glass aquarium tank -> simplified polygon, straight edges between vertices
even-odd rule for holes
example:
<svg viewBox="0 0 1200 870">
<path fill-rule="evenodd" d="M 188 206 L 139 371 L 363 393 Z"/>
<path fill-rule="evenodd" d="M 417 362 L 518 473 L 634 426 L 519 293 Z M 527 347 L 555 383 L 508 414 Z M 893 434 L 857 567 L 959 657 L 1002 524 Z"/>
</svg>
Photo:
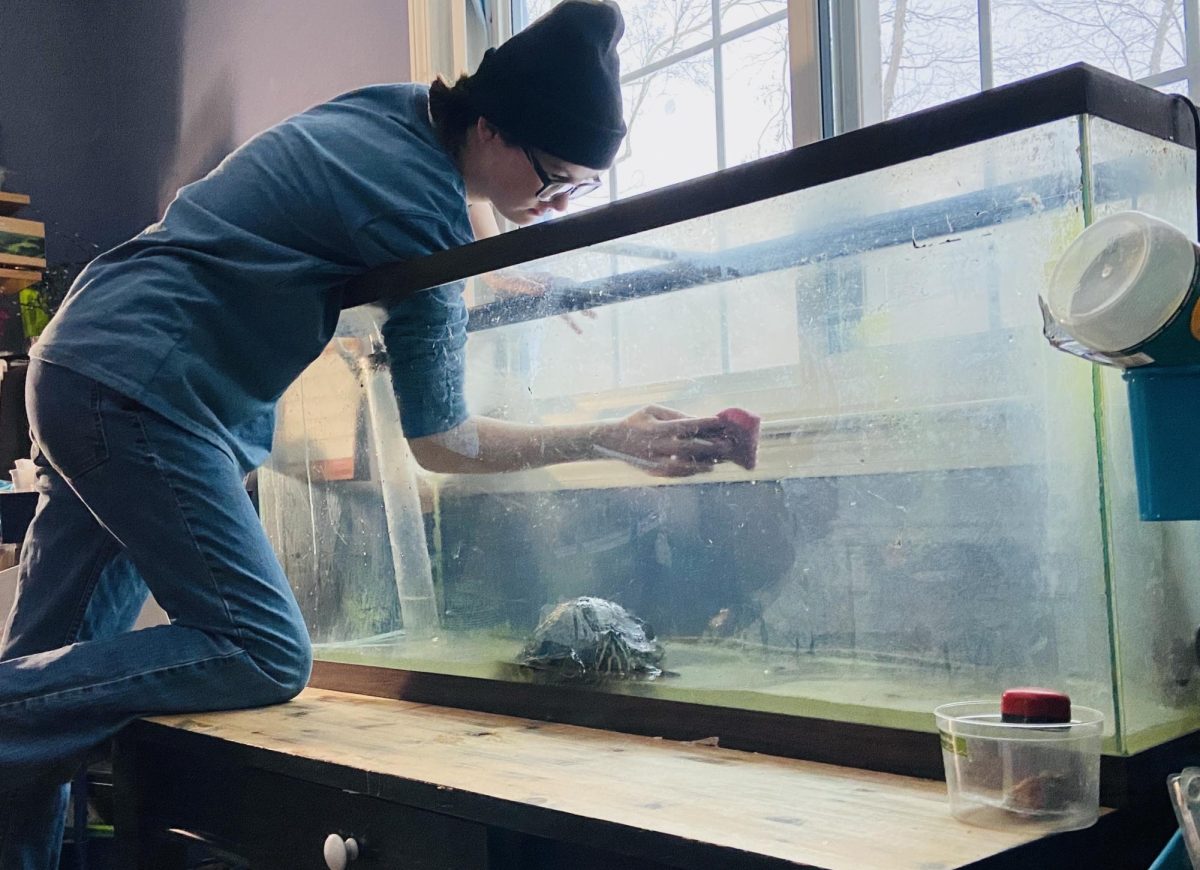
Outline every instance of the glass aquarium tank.
<svg viewBox="0 0 1200 870">
<path fill-rule="evenodd" d="M 381 303 L 345 309 L 336 340 L 281 400 L 274 454 L 259 475 L 260 514 L 307 617 L 319 661 L 418 676 L 456 678 L 468 706 L 471 685 L 528 686 L 585 696 L 593 711 L 630 698 L 918 732 L 934 732 L 933 708 L 946 702 L 995 697 L 1014 685 L 1048 685 L 1105 714 L 1107 754 L 1131 755 L 1199 728 L 1200 524 L 1139 522 L 1125 387 L 1119 376 L 1056 351 L 1045 341 L 1039 298 L 1061 253 L 1092 220 L 1133 207 L 1196 233 L 1196 165 L 1191 118 L 1177 100 L 1085 67 L 1074 67 L 711 176 L 436 256 L 414 266 L 408 289 L 457 281 L 470 303 L 467 386 L 472 413 L 527 424 L 579 423 L 620 417 L 651 403 L 702 416 L 739 406 L 763 418 L 757 463 L 751 471 L 728 462 L 693 478 L 662 478 L 609 456 L 515 473 L 447 476 L 422 471 L 405 445 L 378 334 Z M 622 658 L 601 673 L 537 667 L 532 654 L 553 619 L 581 620 L 583 596 L 617 604 L 653 636 L 652 667 Z"/>
</svg>

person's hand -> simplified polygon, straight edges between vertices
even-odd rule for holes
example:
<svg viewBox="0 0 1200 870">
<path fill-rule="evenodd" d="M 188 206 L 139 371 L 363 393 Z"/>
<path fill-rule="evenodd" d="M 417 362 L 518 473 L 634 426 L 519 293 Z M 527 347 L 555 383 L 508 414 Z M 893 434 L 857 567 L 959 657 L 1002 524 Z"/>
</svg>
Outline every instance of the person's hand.
<svg viewBox="0 0 1200 870">
<path fill-rule="evenodd" d="M 721 424 L 717 417 L 689 417 L 675 410 L 656 405 L 651 405 L 608 425 L 597 440 L 596 451 L 599 456 L 620 460 L 639 468 L 654 476 L 679 477 L 710 471 L 716 463 L 728 458 L 731 448 L 729 442 L 701 437 L 701 433 L 712 431 Z"/>
<path fill-rule="evenodd" d="M 499 300 L 519 296 L 544 296 L 555 283 L 561 283 L 561 279 L 546 273 L 506 270 L 482 275 L 483 282 Z M 583 335 L 583 330 L 575 318 L 575 313 L 594 320 L 597 314 L 589 308 L 578 312 L 558 315 L 576 334 Z"/>
</svg>

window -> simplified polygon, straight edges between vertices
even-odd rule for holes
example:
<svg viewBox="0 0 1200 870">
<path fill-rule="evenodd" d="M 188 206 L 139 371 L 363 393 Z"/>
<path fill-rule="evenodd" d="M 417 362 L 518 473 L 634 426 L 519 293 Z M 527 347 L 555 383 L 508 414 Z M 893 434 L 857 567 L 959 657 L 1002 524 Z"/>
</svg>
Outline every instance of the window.
<svg viewBox="0 0 1200 870">
<path fill-rule="evenodd" d="M 1167 92 L 1190 93 L 1200 80 L 1200 0 L 621 0 L 628 30 L 620 48 L 631 134 L 601 202 L 672 183 L 829 135 L 912 112 L 1081 60 Z M 500 0 L 515 32 L 551 8 L 559 0 Z"/>
<path fill-rule="evenodd" d="M 842 129 L 873 123 L 1080 61 L 1166 91 L 1189 93 L 1200 69 L 1200 27 L 1197 23 L 1197 0 L 921 0 L 831 0 L 843 21 L 862 22 L 855 39 L 840 33 L 842 86 L 840 98 Z"/>
<path fill-rule="evenodd" d="M 792 146 L 791 79 L 789 68 L 788 0 L 622 0 L 627 32 L 619 45 L 627 122 L 630 132 L 608 176 L 608 187 L 576 203 L 577 207 L 588 207 L 674 183 L 786 149 Z M 555 5 L 558 0 L 512 0 L 513 29 L 517 31 Z"/>
</svg>

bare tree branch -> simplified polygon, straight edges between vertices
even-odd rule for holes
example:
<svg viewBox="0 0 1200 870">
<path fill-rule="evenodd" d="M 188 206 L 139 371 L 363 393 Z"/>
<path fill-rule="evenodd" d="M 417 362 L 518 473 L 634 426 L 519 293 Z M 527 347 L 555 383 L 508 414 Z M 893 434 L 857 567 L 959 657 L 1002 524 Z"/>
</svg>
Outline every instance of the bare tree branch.
<svg viewBox="0 0 1200 870">
<path fill-rule="evenodd" d="M 1170 26 L 1174 20 L 1173 9 L 1175 4 L 1174 0 L 1162 0 L 1162 5 L 1157 26 L 1155 30 L 1150 60 L 1150 75 L 1156 74 L 1162 70 L 1162 56 L 1165 47 Z"/>
<path fill-rule="evenodd" d="M 892 35 L 886 73 L 883 82 L 883 91 L 882 98 L 884 118 L 890 117 L 895 95 L 895 88 L 904 48 L 904 39 L 908 0 L 896 0 L 897 4 L 893 16 Z"/>
</svg>

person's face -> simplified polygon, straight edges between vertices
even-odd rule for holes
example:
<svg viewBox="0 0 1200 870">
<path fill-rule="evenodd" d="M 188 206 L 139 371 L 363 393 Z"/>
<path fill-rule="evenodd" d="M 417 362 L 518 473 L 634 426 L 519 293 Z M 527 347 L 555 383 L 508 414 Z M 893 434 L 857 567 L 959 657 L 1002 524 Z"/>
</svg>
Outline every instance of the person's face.
<svg viewBox="0 0 1200 870">
<path fill-rule="evenodd" d="M 486 155 L 482 192 L 505 218 L 520 226 L 532 223 L 550 211 L 564 212 L 571 197 L 597 186 L 598 170 L 565 161 L 539 150 L 510 144 L 504 140 L 497 129 L 480 118 L 480 140 Z"/>
</svg>

